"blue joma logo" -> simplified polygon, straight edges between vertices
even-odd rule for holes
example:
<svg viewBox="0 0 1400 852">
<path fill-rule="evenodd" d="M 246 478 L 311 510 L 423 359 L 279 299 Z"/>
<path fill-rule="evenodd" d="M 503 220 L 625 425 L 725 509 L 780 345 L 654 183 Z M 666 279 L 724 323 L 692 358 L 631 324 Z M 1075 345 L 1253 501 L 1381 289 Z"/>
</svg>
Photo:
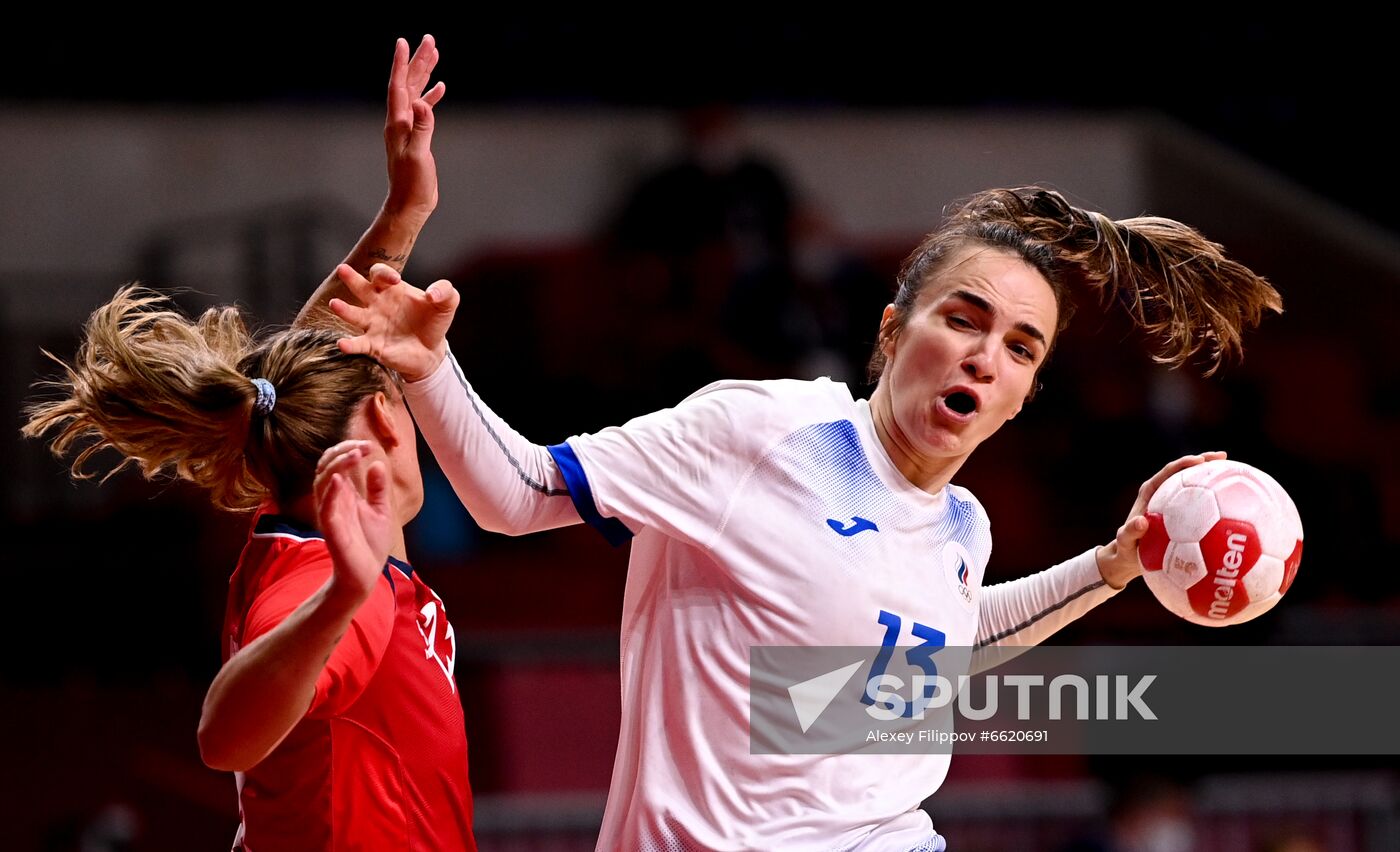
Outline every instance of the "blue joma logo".
<svg viewBox="0 0 1400 852">
<path fill-rule="evenodd" d="M 879 531 L 877 525 L 871 521 L 854 515 L 849 527 L 834 519 L 827 519 L 826 523 L 832 530 L 845 537 L 850 537 L 866 530 Z"/>
</svg>

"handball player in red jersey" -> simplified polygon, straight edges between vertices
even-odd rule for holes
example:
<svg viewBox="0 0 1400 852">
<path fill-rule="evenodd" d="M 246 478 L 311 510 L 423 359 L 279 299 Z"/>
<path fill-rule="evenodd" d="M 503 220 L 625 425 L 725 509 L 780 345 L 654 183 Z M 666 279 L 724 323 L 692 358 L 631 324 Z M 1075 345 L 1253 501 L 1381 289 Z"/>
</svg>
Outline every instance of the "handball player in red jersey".
<svg viewBox="0 0 1400 852">
<path fill-rule="evenodd" d="M 173 475 L 204 488 L 220 508 L 255 512 L 249 538 L 229 583 L 222 666 L 206 697 L 199 729 L 200 752 L 211 767 L 236 772 L 241 821 L 232 846 L 247 851 L 336 849 L 475 850 L 464 724 L 453 675 L 456 642 L 441 600 L 407 561 L 403 529 L 423 504 L 414 427 L 396 375 L 370 357 L 342 354 L 324 302 L 342 290 L 333 275 L 314 295 L 291 328 L 254 340 L 235 307 L 213 308 L 192 322 L 162 296 L 138 287 L 126 287 L 88 319 L 80 349 L 57 383 L 58 397 L 30 405 L 24 433 L 49 437 L 57 455 L 79 447 L 72 473 L 86 477 L 85 463 L 99 450 L 114 449 L 148 476 Z M 434 106 L 445 92 L 442 83 L 427 87 L 438 54 L 431 36 L 411 56 L 406 41 L 397 42 L 390 78 L 386 127 L 390 190 L 385 205 L 346 261 L 357 268 L 406 254 L 438 198 L 430 146 Z"/>
</svg>

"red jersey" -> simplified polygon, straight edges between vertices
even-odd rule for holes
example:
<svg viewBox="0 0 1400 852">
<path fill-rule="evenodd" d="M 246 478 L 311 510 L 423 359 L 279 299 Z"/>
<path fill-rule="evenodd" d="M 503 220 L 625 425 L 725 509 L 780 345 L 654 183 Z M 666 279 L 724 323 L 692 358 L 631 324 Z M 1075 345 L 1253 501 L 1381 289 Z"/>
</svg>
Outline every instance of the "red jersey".
<svg viewBox="0 0 1400 852">
<path fill-rule="evenodd" d="M 233 849 L 254 852 L 281 850 L 475 850 L 464 719 L 454 682 L 455 638 L 440 599 L 408 564 L 390 557 L 378 583 L 335 648 L 317 682 L 310 710 L 270 755 L 245 773 L 236 773 L 241 821 Z M 230 582 L 225 622 L 224 660 L 282 622 L 332 576 L 332 561 L 322 535 L 277 515 L 259 515 Z"/>
</svg>

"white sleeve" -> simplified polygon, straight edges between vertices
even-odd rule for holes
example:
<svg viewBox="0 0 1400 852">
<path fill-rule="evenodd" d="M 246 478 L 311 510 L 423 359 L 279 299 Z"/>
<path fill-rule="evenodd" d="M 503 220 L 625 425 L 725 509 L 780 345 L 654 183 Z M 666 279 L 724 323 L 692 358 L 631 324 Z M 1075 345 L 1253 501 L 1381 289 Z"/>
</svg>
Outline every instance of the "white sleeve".
<svg viewBox="0 0 1400 852">
<path fill-rule="evenodd" d="M 422 434 L 463 505 L 483 529 L 515 535 L 580 523 L 562 476 L 548 448 L 531 443 L 505 423 L 475 395 L 450 351 L 434 373 L 424 379 L 404 385 L 404 395 Z"/>
<path fill-rule="evenodd" d="M 979 625 L 975 646 L 1026 647 L 1036 645 L 1118 592 L 1104 581 L 1098 568 L 1093 547 L 1083 554 L 1040 572 L 1008 582 L 983 587 L 979 615 Z"/>
<path fill-rule="evenodd" d="M 634 532 L 648 526 L 676 539 L 707 549 L 722 530 L 730 504 L 766 446 L 786 434 L 790 416 L 787 411 L 805 398 L 799 384 L 727 381 L 706 386 L 675 407 L 636 418 L 622 426 L 570 438 L 564 446 L 551 449 L 577 502 L 581 515 L 591 508 L 602 518 Z M 789 405 L 775 394 L 780 387 L 795 394 Z"/>
</svg>

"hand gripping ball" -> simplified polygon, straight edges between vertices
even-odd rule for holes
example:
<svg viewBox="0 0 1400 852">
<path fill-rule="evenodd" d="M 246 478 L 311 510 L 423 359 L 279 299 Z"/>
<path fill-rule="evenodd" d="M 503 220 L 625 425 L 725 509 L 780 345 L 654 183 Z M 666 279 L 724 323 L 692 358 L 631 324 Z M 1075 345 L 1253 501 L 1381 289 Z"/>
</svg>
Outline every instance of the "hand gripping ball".
<svg viewBox="0 0 1400 852">
<path fill-rule="evenodd" d="M 1167 609 L 1192 623 L 1221 627 L 1250 620 L 1272 608 L 1293 583 L 1302 556 L 1303 534 L 1300 516 L 1290 496 L 1271 476 L 1252 466 L 1236 461 L 1221 460 L 1207 462 L 1182 470 L 1166 480 L 1152 497 L 1147 508 L 1148 530 L 1138 546 L 1147 585 Z"/>
</svg>

